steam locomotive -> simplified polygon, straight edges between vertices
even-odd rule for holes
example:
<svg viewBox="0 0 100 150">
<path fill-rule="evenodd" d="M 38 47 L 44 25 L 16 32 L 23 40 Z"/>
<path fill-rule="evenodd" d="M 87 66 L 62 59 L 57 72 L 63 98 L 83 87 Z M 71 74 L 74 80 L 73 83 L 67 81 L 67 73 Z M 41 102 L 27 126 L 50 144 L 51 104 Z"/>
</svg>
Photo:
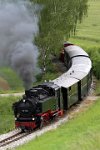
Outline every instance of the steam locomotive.
<svg viewBox="0 0 100 150">
<path fill-rule="evenodd" d="M 90 59 L 87 53 L 81 48 L 80 47 L 68 42 L 67 41 L 64 45 L 64 49 L 62 53 L 61 54 L 61 58 L 64 63 L 66 66 L 66 72 L 59 77 L 55 79 L 50 82 L 45 82 L 26 91 L 21 100 L 18 101 L 13 104 L 13 109 L 15 117 L 15 128 L 19 128 L 23 131 L 28 130 L 32 130 L 38 127 L 42 128 L 41 127 L 52 120 L 56 117 L 62 116 L 66 110 L 68 110 L 71 106 L 79 101 L 83 100 L 87 95 L 91 86 L 92 78 L 92 64 Z"/>
</svg>

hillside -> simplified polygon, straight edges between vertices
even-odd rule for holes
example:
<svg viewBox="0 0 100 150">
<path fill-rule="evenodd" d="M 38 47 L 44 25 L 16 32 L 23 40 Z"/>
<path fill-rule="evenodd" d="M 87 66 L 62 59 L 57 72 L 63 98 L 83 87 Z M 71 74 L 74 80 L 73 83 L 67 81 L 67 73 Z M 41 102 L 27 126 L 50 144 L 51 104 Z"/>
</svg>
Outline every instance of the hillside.
<svg viewBox="0 0 100 150">
<path fill-rule="evenodd" d="M 76 43 L 76 44 L 86 48 L 86 49 L 91 48 L 92 51 L 94 51 L 93 47 L 94 49 L 94 47 L 99 49 L 100 52 L 100 14 L 99 16 L 100 12 L 100 1 L 98 0 L 89 0 L 88 5 L 88 13 L 87 17 L 84 18 L 82 24 L 78 24 L 76 31 L 76 35 L 75 36 L 71 36 L 70 40 L 74 43 Z"/>
</svg>

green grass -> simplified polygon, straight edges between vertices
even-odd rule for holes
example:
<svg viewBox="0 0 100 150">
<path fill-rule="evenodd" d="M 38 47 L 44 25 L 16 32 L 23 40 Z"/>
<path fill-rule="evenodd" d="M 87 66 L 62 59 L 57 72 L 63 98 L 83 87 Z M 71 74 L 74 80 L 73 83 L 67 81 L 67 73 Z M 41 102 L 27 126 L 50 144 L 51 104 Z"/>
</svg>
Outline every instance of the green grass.
<svg viewBox="0 0 100 150">
<path fill-rule="evenodd" d="M 16 150 L 30 150 L 35 148 L 35 150 L 47 150 L 45 149 L 52 150 L 59 150 L 57 149 L 64 150 L 68 150 L 66 149 L 75 150 L 99 150 L 100 148 L 100 110 L 100 106 L 99 108 L 100 102 L 100 98 L 99 100 L 94 103 L 96 104 L 92 104 L 87 110 L 82 112 L 72 119 L 62 125 L 55 130 L 53 130 L 44 134 L 43 136 L 38 137 L 34 140 L 30 142 L 29 143 L 19 147 L 20 148 L 16 148 Z"/>
<path fill-rule="evenodd" d="M 92 47 L 90 48 L 95 47 L 99 47 L 100 49 L 100 14 L 99 16 L 100 12 L 100 0 L 89 0 L 88 5 L 88 16 L 84 18 L 82 24 L 78 24 L 75 37 L 70 38 L 71 41 L 79 45 L 84 47 L 85 45 L 87 48 Z"/>
<path fill-rule="evenodd" d="M 13 128 L 14 130 L 14 117 L 12 109 L 12 103 L 18 100 L 19 98 L 20 97 L 15 97 L 12 96 L 8 97 L 0 97 L 0 134 L 5 133 L 12 130 Z"/>
</svg>

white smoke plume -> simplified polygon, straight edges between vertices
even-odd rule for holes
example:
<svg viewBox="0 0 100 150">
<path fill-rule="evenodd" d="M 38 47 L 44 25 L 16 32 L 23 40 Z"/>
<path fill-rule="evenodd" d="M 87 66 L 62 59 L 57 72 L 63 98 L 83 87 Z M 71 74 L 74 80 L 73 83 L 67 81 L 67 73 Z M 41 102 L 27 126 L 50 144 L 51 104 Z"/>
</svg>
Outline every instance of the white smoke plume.
<svg viewBox="0 0 100 150">
<path fill-rule="evenodd" d="M 32 83 L 34 80 L 34 76 L 37 71 L 37 65 L 38 49 L 36 45 L 34 43 L 34 39 L 37 34 L 38 34 L 39 30 L 38 26 L 39 18 L 39 13 L 40 9 L 38 5 L 34 4 L 34 5 L 29 3 L 31 2 L 23 0 L 0 0 L 0 66 L 4 66 L 7 65 L 9 66 L 17 72 L 23 81 L 25 88 L 26 89 L 30 88 Z"/>
</svg>

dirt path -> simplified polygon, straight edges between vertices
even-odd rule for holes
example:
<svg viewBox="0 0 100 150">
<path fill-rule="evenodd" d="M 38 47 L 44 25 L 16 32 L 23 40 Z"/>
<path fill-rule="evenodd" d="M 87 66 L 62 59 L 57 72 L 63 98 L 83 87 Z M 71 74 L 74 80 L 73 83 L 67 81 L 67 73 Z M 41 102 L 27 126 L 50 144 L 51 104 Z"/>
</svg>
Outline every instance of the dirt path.
<svg viewBox="0 0 100 150">
<path fill-rule="evenodd" d="M 16 93 L 4 94 L 0 94 L 1 97 L 5 97 L 14 96 L 21 96 L 25 93 L 23 92 L 21 93 Z"/>
<path fill-rule="evenodd" d="M 86 100 L 88 100 L 92 101 L 96 100 L 100 98 L 100 96 L 91 95 L 87 97 L 86 96 Z"/>
</svg>

